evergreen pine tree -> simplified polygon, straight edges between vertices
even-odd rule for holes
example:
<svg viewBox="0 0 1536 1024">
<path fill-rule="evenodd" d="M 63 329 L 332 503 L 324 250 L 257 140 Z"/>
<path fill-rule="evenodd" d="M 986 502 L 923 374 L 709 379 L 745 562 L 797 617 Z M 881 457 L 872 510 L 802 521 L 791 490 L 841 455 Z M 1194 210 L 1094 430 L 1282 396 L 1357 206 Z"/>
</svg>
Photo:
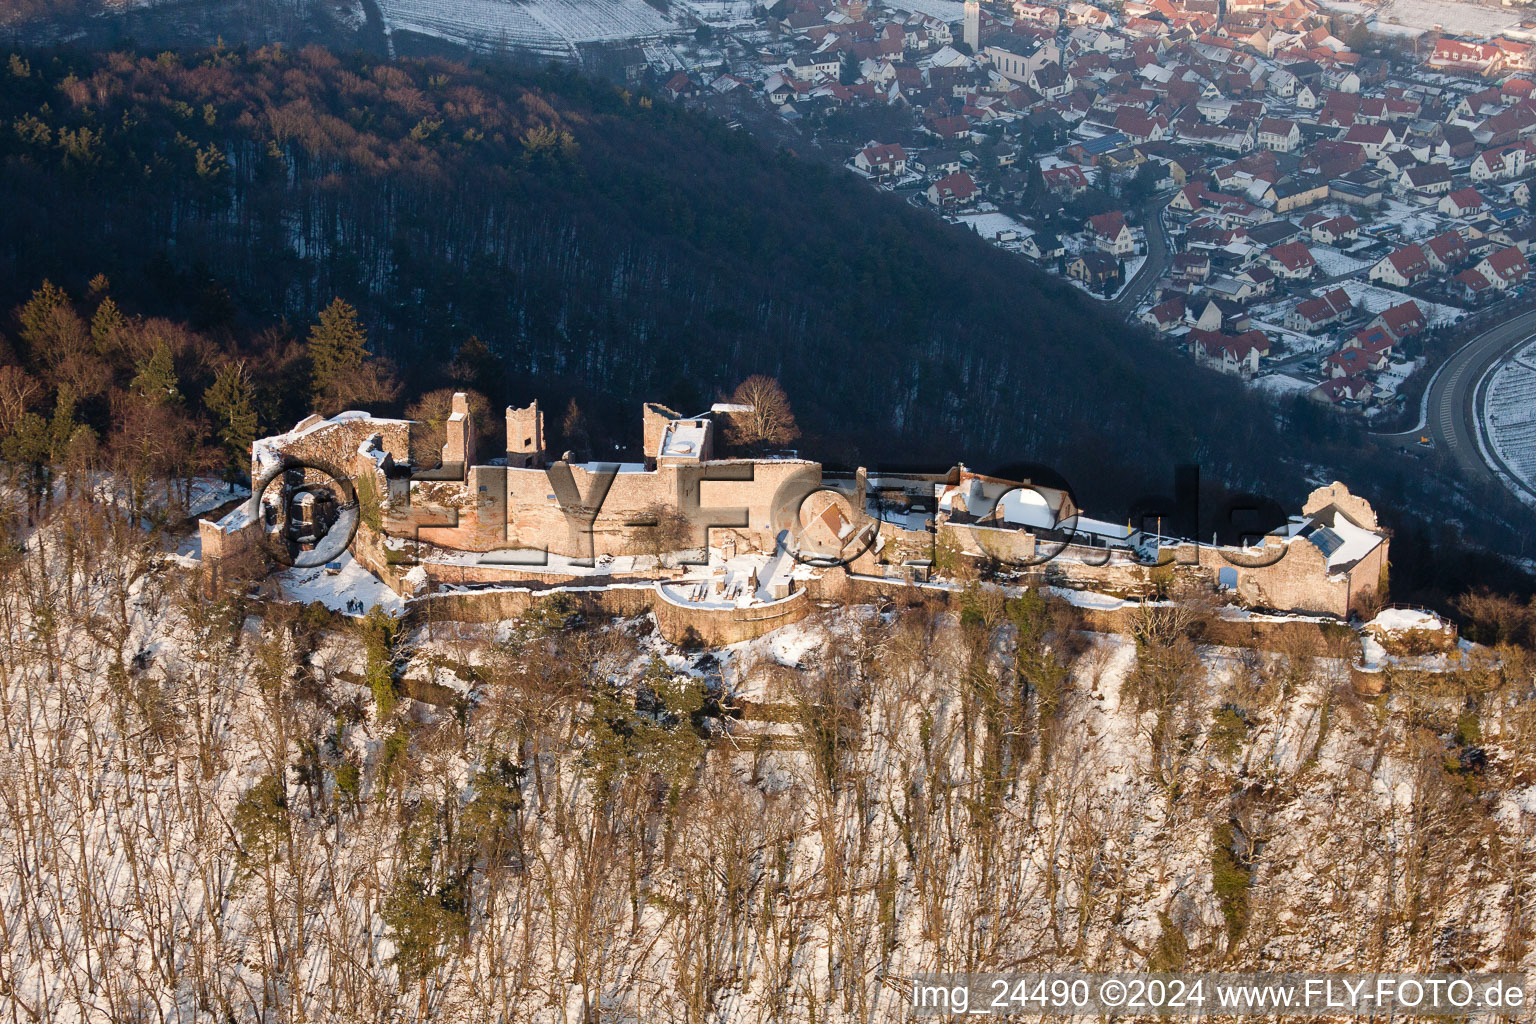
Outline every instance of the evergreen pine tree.
<svg viewBox="0 0 1536 1024">
<path fill-rule="evenodd" d="M 104 297 L 92 319 L 91 332 L 93 342 L 98 352 L 103 352 L 107 350 L 115 333 L 124 326 L 126 320 L 110 297 Z"/>
<path fill-rule="evenodd" d="M 312 371 L 312 393 L 318 401 L 335 394 L 345 378 L 357 372 L 368 359 L 366 335 L 359 323 L 356 309 L 338 297 L 320 313 L 318 323 L 311 328 L 307 347 Z"/>
<path fill-rule="evenodd" d="M 62 289 L 45 279 L 29 300 L 23 306 L 19 314 L 22 339 L 27 342 L 34 354 L 41 354 L 52 335 L 57 312 L 70 303 Z"/>
<path fill-rule="evenodd" d="M 225 480 L 233 483 L 244 470 L 248 462 L 250 447 L 255 438 L 258 420 L 254 404 L 254 396 L 248 372 L 243 362 L 231 362 L 219 369 L 213 383 L 204 396 L 204 404 L 217 420 L 217 430 L 225 458 Z"/>
<path fill-rule="evenodd" d="M 154 405 L 179 402 L 181 398 L 173 358 L 168 346 L 164 341 L 158 343 L 150 356 L 136 365 L 137 372 L 131 382 L 132 390 Z"/>
</svg>

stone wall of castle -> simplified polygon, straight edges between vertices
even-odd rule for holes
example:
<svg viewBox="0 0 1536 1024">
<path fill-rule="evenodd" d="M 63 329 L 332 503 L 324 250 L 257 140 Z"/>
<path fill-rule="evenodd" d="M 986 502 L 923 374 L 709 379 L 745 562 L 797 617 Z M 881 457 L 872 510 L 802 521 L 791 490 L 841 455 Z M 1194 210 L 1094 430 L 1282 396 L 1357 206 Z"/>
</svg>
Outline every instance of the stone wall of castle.
<svg viewBox="0 0 1536 1024">
<path fill-rule="evenodd" d="M 820 464 L 799 460 L 762 460 L 659 467 L 652 472 L 626 467 L 613 476 L 604 495 L 597 464 L 568 466 L 574 494 L 557 494 L 562 466 L 544 470 L 480 466 L 470 469 L 468 482 L 417 483 L 413 488 L 409 517 L 395 510 L 388 530 L 446 548 L 482 552 L 508 548 L 541 550 L 570 559 L 645 553 L 643 524 L 655 510 L 694 510 L 687 547 L 702 547 L 708 525 L 728 528 L 707 530 L 713 545 L 728 533 L 736 537 L 740 550 L 772 551 L 779 531 L 787 528 L 795 507 L 782 504 L 785 497 L 820 484 Z"/>
<path fill-rule="evenodd" d="M 360 413 L 343 413 L 327 422 L 316 415 L 306 418 L 287 434 L 259 441 L 253 450 L 252 480 L 260 482 L 266 469 L 264 453 L 280 454 L 291 461 L 311 462 L 333 467 L 345 473 L 351 468 L 359 448 L 374 435 L 380 435 L 380 447 L 399 463 L 409 459 L 411 421 L 373 418 Z"/>
<path fill-rule="evenodd" d="M 589 611 L 629 617 L 651 611 L 665 640 L 679 645 L 697 642 L 712 646 L 723 646 L 756 638 L 805 618 L 815 607 L 804 589 L 779 602 L 747 608 L 707 608 L 670 602 L 653 586 L 641 585 L 596 587 L 572 587 L 550 590 L 504 588 L 487 592 L 435 594 L 413 602 L 409 615 L 417 623 L 434 619 L 457 621 L 496 621 L 518 617 L 541 602 L 558 598 Z"/>
</svg>

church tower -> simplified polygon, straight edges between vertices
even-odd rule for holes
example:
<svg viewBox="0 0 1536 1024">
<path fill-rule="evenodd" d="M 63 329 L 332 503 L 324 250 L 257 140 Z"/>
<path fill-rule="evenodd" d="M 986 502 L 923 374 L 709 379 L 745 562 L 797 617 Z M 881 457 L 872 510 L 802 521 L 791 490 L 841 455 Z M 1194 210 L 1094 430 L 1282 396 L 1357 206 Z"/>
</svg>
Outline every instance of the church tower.
<svg viewBox="0 0 1536 1024">
<path fill-rule="evenodd" d="M 973 56 L 980 53 L 980 5 L 979 0 L 966 0 L 964 7 L 964 23 L 963 40 L 971 49 Z"/>
</svg>

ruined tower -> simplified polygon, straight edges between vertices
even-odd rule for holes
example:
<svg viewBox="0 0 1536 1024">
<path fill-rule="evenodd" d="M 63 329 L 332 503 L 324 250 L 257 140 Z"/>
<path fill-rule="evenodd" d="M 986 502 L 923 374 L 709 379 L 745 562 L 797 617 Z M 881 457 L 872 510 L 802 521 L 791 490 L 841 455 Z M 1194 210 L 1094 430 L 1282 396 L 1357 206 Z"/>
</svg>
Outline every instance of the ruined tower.
<svg viewBox="0 0 1536 1024">
<path fill-rule="evenodd" d="M 451 412 L 446 423 L 446 438 L 442 453 L 442 466 L 468 466 L 474 462 L 475 442 L 466 393 L 458 392 L 453 395 Z"/>
<path fill-rule="evenodd" d="M 506 432 L 506 465 L 515 468 L 537 468 L 543 465 L 545 460 L 545 442 L 542 413 L 536 400 L 524 408 L 507 407 L 505 412 Z"/>
</svg>

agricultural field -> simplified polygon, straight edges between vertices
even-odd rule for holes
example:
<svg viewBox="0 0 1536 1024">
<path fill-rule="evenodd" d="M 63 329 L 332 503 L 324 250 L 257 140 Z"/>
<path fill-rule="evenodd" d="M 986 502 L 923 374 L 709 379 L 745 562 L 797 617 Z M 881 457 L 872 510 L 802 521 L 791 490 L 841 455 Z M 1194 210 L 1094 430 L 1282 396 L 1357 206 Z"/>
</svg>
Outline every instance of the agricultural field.
<svg viewBox="0 0 1536 1024">
<path fill-rule="evenodd" d="M 1531 486 L 1536 480 L 1536 345 L 1529 345 L 1497 371 L 1489 386 L 1484 414 L 1484 425 L 1490 444 L 1521 481 Z"/>
<path fill-rule="evenodd" d="M 677 24 L 640 0 L 380 0 L 381 12 L 390 31 L 410 31 L 480 48 L 516 48 L 557 56 L 574 55 L 578 44 L 644 38 L 675 30 Z M 703 6 L 720 7 L 729 5 L 712 4 Z"/>
</svg>

